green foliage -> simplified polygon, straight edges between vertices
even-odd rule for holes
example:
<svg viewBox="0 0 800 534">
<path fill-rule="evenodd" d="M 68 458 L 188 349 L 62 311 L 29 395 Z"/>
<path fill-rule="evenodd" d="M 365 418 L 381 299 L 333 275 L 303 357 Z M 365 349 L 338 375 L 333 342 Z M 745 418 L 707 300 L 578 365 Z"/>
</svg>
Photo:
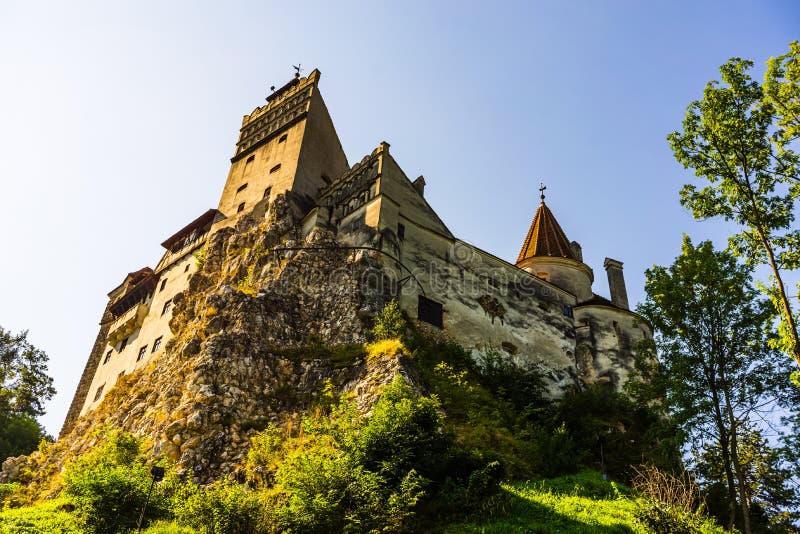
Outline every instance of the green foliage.
<svg viewBox="0 0 800 534">
<path fill-rule="evenodd" d="M 52 378 L 47 375 L 47 366 L 48 356 L 28 342 L 26 331 L 16 334 L 12 334 L 0 327 L 0 463 L 7 457 L 30 453 L 35 449 L 39 441 L 46 437 L 43 428 L 35 421 L 35 417 L 43 414 L 43 403 L 51 398 L 55 393 L 52 383 Z"/>
<path fill-rule="evenodd" d="M 202 270 L 203 267 L 207 258 L 207 253 L 208 251 L 206 245 L 194 251 L 193 255 L 196 261 L 196 266 L 198 271 Z"/>
<path fill-rule="evenodd" d="M 399 307 L 397 300 L 393 299 L 386 304 L 383 309 L 375 318 L 374 325 L 370 332 L 371 337 L 377 341 L 401 337 L 405 331 L 407 323 Z"/>
<path fill-rule="evenodd" d="M 604 472 L 615 479 L 629 481 L 633 474 L 632 467 L 643 462 L 648 462 L 666 469 L 677 469 L 680 465 L 679 441 L 675 439 L 675 428 L 671 421 L 663 418 L 662 414 L 647 404 L 635 402 L 627 396 L 600 386 L 567 393 L 556 408 L 553 420 L 562 422 L 572 439 L 572 443 L 565 444 L 563 451 L 553 450 L 552 454 L 568 464 L 570 447 L 573 452 L 574 463 L 597 467 L 604 466 Z M 555 473 L 568 471 L 562 465 Z"/>
<path fill-rule="evenodd" d="M 635 514 L 635 524 L 643 526 L 646 532 L 656 534 L 693 534 L 707 532 L 723 532 L 720 528 L 716 527 L 709 519 L 696 513 L 688 512 L 679 508 L 656 501 L 647 500 L 639 502 Z"/>
<path fill-rule="evenodd" d="M 69 512 L 72 506 L 70 502 L 63 498 L 53 499 L 36 506 L 0 511 L 0 534 L 35 534 L 48 533 L 71 534 L 81 534 L 85 533 L 75 515 Z"/>
<path fill-rule="evenodd" d="M 753 61 L 733 58 L 720 67 L 722 83 L 713 80 L 706 85 L 702 99 L 689 104 L 680 132 L 674 132 L 667 137 L 677 160 L 704 181 L 702 189 L 688 183 L 681 189 L 681 202 L 698 219 L 717 217 L 737 223 L 742 231 L 729 238 L 730 249 L 753 264 L 770 266 L 772 277 L 768 292 L 774 304 L 774 310 L 781 319 L 779 347 L 800 362 L 800 339 L 790 299 L 782 278 L 785 271 L 800 268 L 800 232 L 795 226 L 795 206 L 800 194 L 800 159 L 791 146 L 798 137 L 797 110 L 800 94 L 797 77 L 798 45 L 794 42 L 788 54 L 771 60 L 763 86 L 749 76 Z"/>
<path fill-rule="evenodd" d="M 144 506 L 151 483 L 150 471 L 140 454 L 140 442 L 133 435 L 117 430 L 105 429 L 102 441 L 87 453 L 69 463 L 64 474 L 64 494 L 76 506 L 75 513 L 84 532 L 93 533 L 113 533 L 135 528 L 140 513 Z M 147 509 L 147 519 L 155 519 L 170 516 L 170 493 L 179 485 L 174 475 L 169 472 L 167 478 L 154 487 Z"/>
<path fill-rule="evenodd" d="M 486 349 L 477 357 L 477 372 L 483 385 L 496 395 L 511 402 L 518 411 L 544 405 L 544 381 L 542 373 L 538 368 L 532 367 L 525 368 L 517 364 L 507 355 L 493 349 Z"/>
<path fill-rule="evenodd" d="M 197 532 L 195 529 L 177 524 L 173 522 L 163 521 L 156 521 L 143 531 L 143 534 L 194 534 Z"/>
<path fill-rule="evenodd" d="M 227 479 L 222 479 L 210 487 L 203 490 L 190 486 L 186 486 L 174 496 L 174 513 L 178 523 L 190 527 L 203 534 L 257 534 L 269 531 L 269 524 L 265 520 L 264 508 L 258 494 L 245 486 Z"/>
<path fill-rule="evenodd" d="M 455 445 L 452 435 L 443 430 L 439 401 L 434 398 L 419 397 L 399 378 L 383 390 L 369 417 L 360 416 L 350 404 L 342 403 L 332 408 L 330 414 L 319 413 L 303 418 L 297 436 L 271 425 L 253 439 L 253 445 L 248 456 L 248 478 L 262 491 L 274 529 L 308 532 L 366 531 L 402 532 L 419 520 L 418 511 L 431 518 L 462 511 L 496 493 L 503 471 L 499 463 L 485 460 Z"/>
<path fill-rule="evenodd" d="M 787 399 L 791 388 L 779 354 L 769 347 L 768 338 L 772 325 L 772 316 L 769 305 L 753 287 L 751 266 L 740 264 L 730 252 L 714 250 L 710 241 L 694 246 L 689 238 L 685 236 L 681 254 L 670 267 L 655 266 L 646 272 L 646 301 L 638 310 L 655 326 L 659 361 L 654 358 L 653 349 L 640 351 L 630 391 L 642 403 L 661 402 L 688 439 L 698 444 L 700 452 L 694 460 L 707 483 L 722 482 L 728 489 L 727 503 L 735 503 L 744 519 L 745 531 L 751 502 L 759 503 L 758 494 L 748 490 L 747 457 L 746 451 L 747 431 L 758 417 L 764 417 Z M 734 524 L 734 508 L 730 508 L 726 524 Z"/>
<path fill-rule="evenodd" d="M 31 416 L 23 414 L 13 414 L 5 418 L 0 418 L 0 464 L 4 458 L 29 454 L 35 450 L 42 439 L 51 439 L 46 434 L 43 427 Z"/>
</svg>

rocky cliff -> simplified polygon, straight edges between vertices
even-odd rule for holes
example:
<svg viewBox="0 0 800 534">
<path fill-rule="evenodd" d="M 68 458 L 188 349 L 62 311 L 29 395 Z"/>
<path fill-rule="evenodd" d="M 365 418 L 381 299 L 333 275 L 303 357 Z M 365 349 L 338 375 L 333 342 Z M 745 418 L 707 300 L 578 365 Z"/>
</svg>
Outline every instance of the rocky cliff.
<svg viewBox="0 0 800 534">
<path fill-rule="evenodd" d="M 99 407 L 79 420 L 70 433 L 44 451 L 5 461 L 0 482 L 16 480 L 30 486 L 30 494 L 55 492 L 52 480 L 69 458 L 80 454 L 97 442 L 97 430 L 111 424 L 145 438 L 155 457 L 168 457 L 200 483 L 206 483 L 226 474 L 235 474 L 249 446 L 249 437 L 269 423 L 289 424 L 324 394 L 348 394 L 363 411 L 368 411 L 380 387 L 401 373 L 414 387 L 420 385 L 411 363 L 400 354 L 367 359 L 362 346 L 372 317 L 390 297 L 381 291 L 382 270 L 378 259 L 365 251 L 338 248 L 333 235 L 317 229 L 303 240 L 284 196 L 277 198 L 264 218 L 244 217 L 233 227 L 222 228 L 212 235 L 197 259 L 202 265 L 190 280 L 188 290 L 174 297 L 174 311 L 170 326 L 174 335 L 163 354 L 146 367 L 120 379 Z"/>
</svg>

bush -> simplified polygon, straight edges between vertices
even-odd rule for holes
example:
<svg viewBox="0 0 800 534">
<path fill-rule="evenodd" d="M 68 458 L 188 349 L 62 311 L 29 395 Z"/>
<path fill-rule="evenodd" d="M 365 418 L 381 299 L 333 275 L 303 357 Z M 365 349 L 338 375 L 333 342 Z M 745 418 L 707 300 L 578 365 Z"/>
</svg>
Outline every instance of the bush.
<svg viewBox="0 0 800 534">
<path fill-rule="evenodd" d="M 68 464 L 64 476 L 64 493 L 76 506 L 75 512 L 85 533 L 114 533 L 135 528 L 140 514 L 145 505 L 151 484 L 150 470 L 140 455 L 140 441 L 130 434 L 117 430 L 105 429 L 105 439 L 91 451 Z M 154 487 L 147 508 L 147 520 L 170 516 L 169 492 L 178 484 L 171 472 L 167 479 Z"/>
<path fill-rule="evenodd" d="M 223 479 L 205 490 L 188 487 L 177 493 L 174 502 L 174 513 L 178 523 L 191 527 L 204 534 L 254 534 L 270 531 L 259 495 L 245 486 L 227 479 Z"/>
<path fill-rule="evenodd" d="M 685 511 L 679 508 L 655 501 L 645 500 L 640 502 L 635 513 L 635 523 L 645 528 L 647 532 L 655 534 L 692 534 L 717 531 L 711 521 L 695 513 Z"/>
<path fill-rule="evenodd" d="M 397 300 L 393 299 L 386 304 L 381 312 L 376 316 L 374 325 L 370 332 L 372 338 L 377 341 L 401 337 L 405 331 L 407 323 L 399 307 Z"/>
</svg>

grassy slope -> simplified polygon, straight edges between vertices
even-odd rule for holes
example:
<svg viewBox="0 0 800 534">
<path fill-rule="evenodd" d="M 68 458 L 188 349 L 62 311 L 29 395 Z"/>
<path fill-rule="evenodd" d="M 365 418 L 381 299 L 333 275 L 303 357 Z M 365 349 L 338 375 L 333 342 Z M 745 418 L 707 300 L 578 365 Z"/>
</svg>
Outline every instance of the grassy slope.
<svg viewBox="0 0 800 534">
<path fill-rule="evenodd" d="M 604 481 L 599 473 L 592 471 L 584 471 L 577 474 L 536 482 L 520 482 L 503 485 L 502 512 L 494 519 L 484 523 L 464 523 L 451 525 L 443 531 L 448 534 L 465 533 L 601 533 L 648 533 L 646 529 L 636 523 L 635 516 L 637 501 L 626 487 Z M 709 533 L 723 533 L 722 529 L 709 522 L 700 532 Z"/>
<path fill-rule="evenodd" d="M 495 502 L 495 519 L 482 523 L 469 522 L 450 525 L 442 530 L 447 534 L 474 533 L 600 533 L 629 533 L 644 534 L 648 531 L 635 523 L 637 500 L 631 496 L 628 488 L 604 481 L 599 473 L 592 471 L 584 471 L 580 473 L 541 481 L 503 484 L 503 494 Z M 60 498 L 32 507 L 8 510 L 0 513 L 0 534 L 54 532 L 79 533 L 73 514 L 61 510 L 64 503 Z M 152 534 L 187 534 L 193 531 L 163 521 L 144 532 Z M 709 524 L 699 532 L 710 533 L 723 533 L 722 529 Z"/>
</svg>

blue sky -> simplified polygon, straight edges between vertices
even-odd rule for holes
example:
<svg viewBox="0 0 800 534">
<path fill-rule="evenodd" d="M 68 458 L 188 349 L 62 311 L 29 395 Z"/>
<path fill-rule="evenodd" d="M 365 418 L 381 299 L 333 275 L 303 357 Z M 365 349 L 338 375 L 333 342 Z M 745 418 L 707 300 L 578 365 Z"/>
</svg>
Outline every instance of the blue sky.
<svg viewBox="0 0 800 534">
<path fill-rule="evenodd" d="M 59 430 L 94 339 L 107 294 L 130 271 L 158 262 L 160 242 L 218 201 L 242 116 L 262 103 L 270 85 L 281 85 L 291 77 L 291 63 L 322 70 L 321 89 L 351 165 L 385 140 L 408 176 L 426 175 L 426 197 L 456 235 L 507 260 L 514 261 L 536 206 L 540 180 L 548 184 L 548 202 L 569 237 L 582 243 L 586 262 L 595 270 L 597 292 L 608 295 L 602 264 L 606 255 L 623 261 L 631 302 L 643 299 L 644 268 L 670 262 L 678 252 L 682 233 L 723 244 L 728 231 L 723 223 L 693 221 L 678 203 L 677 189 L 692 176 L 675 163 L 664 138 L 679 126 L 686 107 L 730 56 L 753 58 L 760 77 L 766 58 L 783 53 L 800 34 L 800 4 L 792 1 L 663 2 L 603 1 L 547 2 L 57 2 L 0 2 L 0 194 L 5 224 L 0 255 L 0 325 L 13 331 L 30 329 L 30 340 L 49 354 L 58 392 L 42 421 L 52 434 Z"/>
</svg>

